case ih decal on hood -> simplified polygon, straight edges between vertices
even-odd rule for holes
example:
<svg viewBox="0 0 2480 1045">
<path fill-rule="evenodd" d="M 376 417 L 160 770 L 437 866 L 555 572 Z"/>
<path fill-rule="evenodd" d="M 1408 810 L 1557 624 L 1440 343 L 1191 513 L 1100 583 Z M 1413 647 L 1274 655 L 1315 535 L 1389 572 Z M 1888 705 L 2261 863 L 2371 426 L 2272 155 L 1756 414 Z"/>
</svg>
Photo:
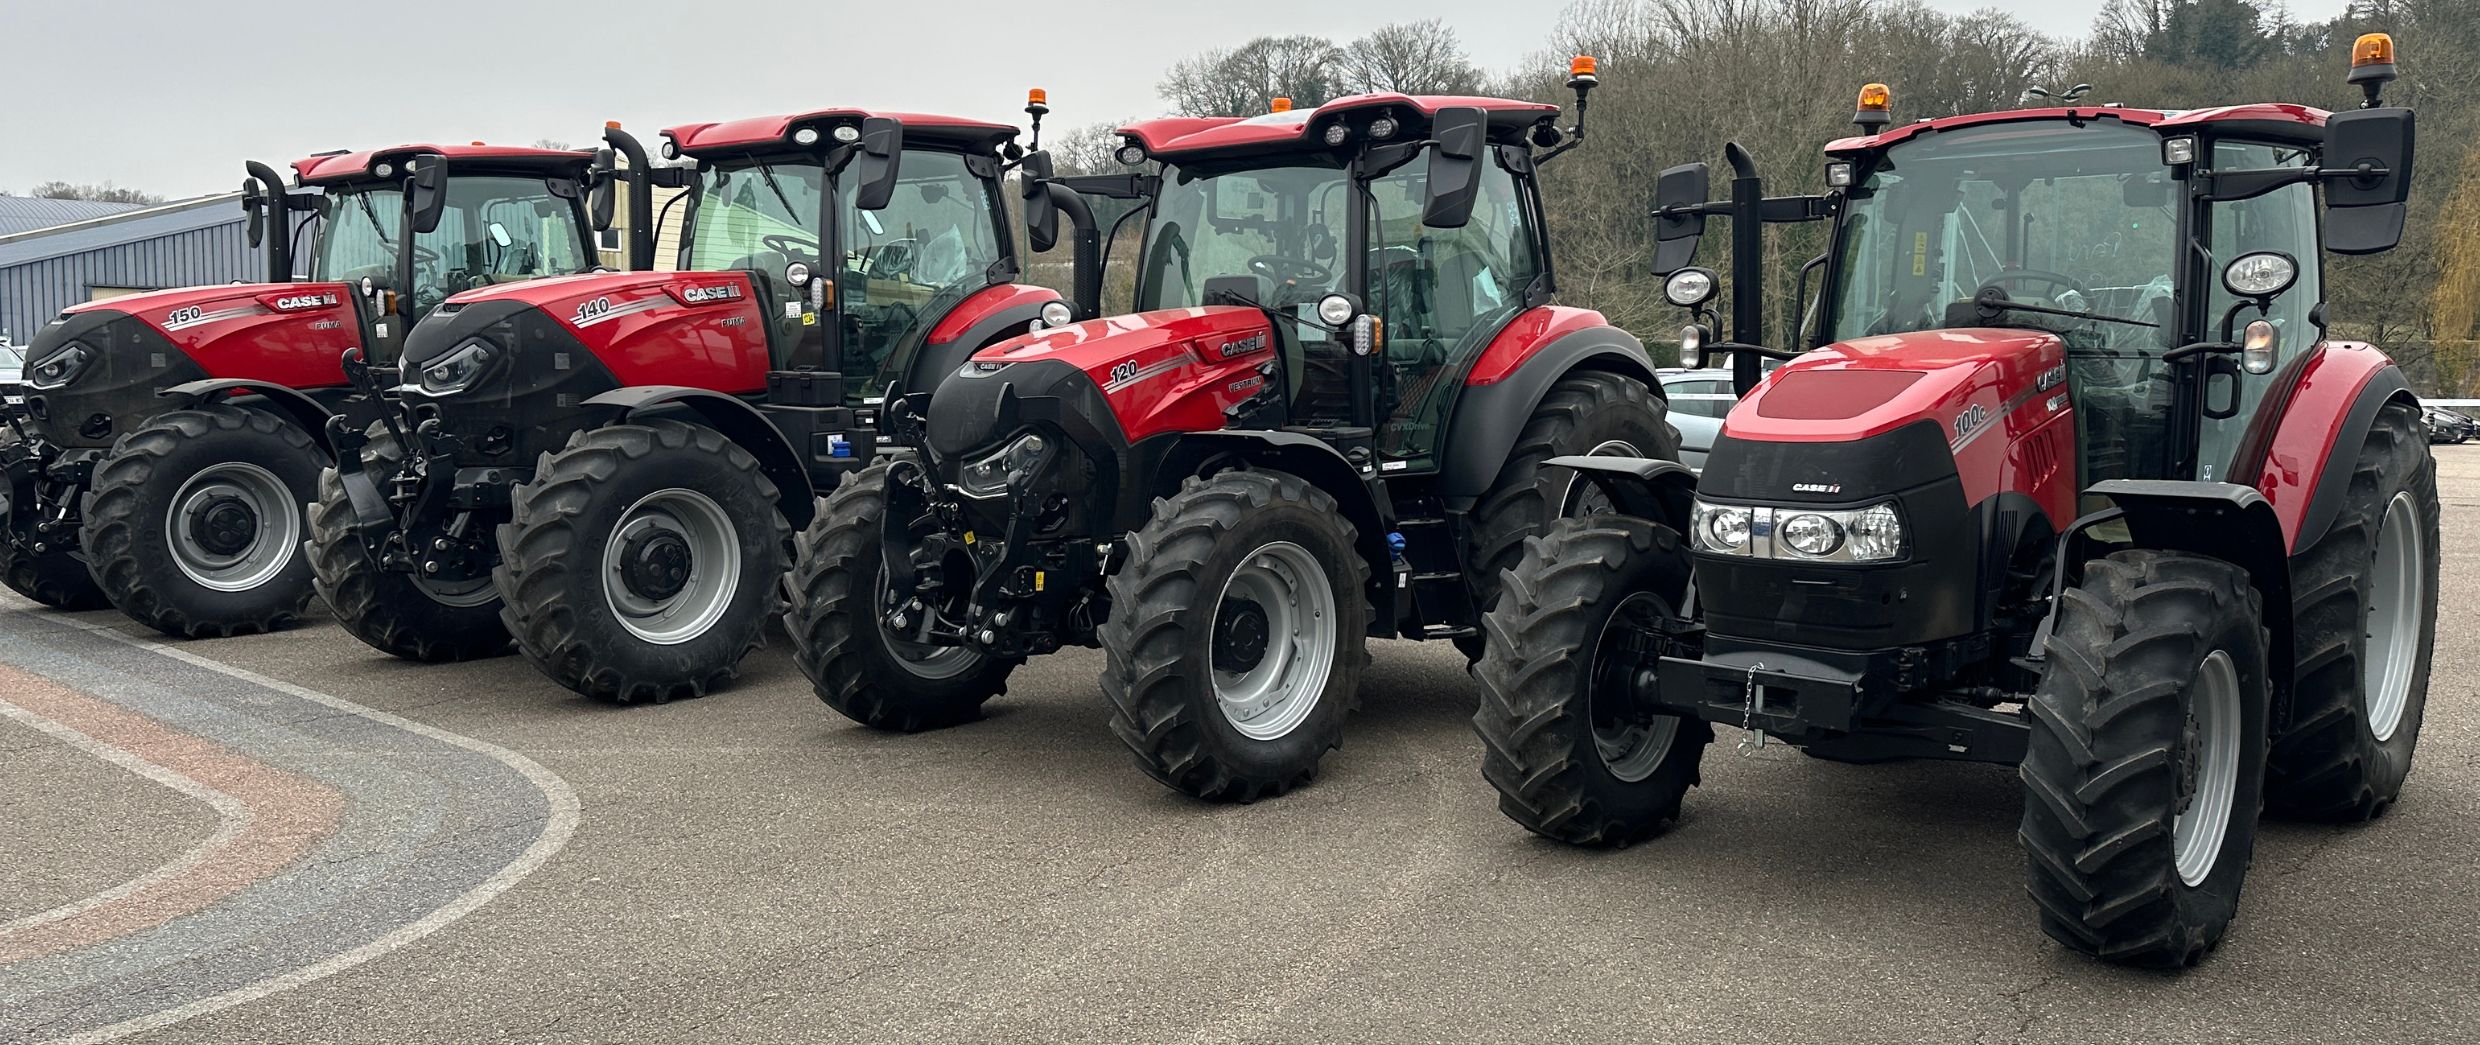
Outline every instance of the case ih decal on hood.
<svg viewBox="0 0 2480 1045">
<path fill-rule="evenodd" d="M 1270 360 L 1274 334 L 1264 311 L 1237 305 L 1163 310 L 1088 321 L 1020 337 L 988 348 L 973 357 L 977 375 L 1005 371 L 988 365 L 1056 361 L 1075 367 L 1103 391 L 1126 439 L 1133 442 L 1164 432 L 1213 430 L 1225 424 L 1225 412 L 1257 389 L 1256 370 Z"/>
</svg>

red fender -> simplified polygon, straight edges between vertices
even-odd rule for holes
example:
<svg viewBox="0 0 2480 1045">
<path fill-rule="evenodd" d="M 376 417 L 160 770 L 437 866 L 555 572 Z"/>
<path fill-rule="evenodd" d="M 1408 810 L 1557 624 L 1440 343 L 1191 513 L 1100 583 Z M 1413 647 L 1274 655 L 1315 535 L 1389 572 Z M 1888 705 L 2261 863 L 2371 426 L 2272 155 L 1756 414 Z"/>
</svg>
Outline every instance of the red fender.
<svg viewBox="0 0 2480 1045">
<path fill-rule="evenodd" d="M 2321 486 L 2333 468 L 2345 477 L 2356 461 L 2336 458 L 2356 453 L 2377 409 L 2388 399 L 2409 395 L 2406 383 L 2392 360 L 2375 347 L 2359 342 L 2325 342 L 2313 350 L 2281 404 L 2266 403 L 2277 411 L 2253 480 L 2244 472 L 2232 478 L 2253 485 L 2273 507 L 2289 550 L 2294 554 L 2321 534 L 2322 525 L 2311 525 Z M 2325 491 L 2326 496 L 2339 496 L 2339 491 Z"/>
</svg>

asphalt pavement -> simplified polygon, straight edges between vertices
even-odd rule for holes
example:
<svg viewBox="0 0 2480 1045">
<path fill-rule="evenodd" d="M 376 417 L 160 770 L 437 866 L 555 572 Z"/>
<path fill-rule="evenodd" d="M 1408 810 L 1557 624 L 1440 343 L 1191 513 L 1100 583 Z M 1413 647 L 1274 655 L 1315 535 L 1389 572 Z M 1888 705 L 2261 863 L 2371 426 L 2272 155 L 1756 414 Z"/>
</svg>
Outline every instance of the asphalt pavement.
<svg viewBox="0 0 2480 1045">
<path fill-rule="evenodd" d="M 621 709 L 559 690 L 517 658 L 431 667 L 391 661 L 326 622 L 267 636 L 166 645 L 110 611 L 61 616 L 0 595 L 0 824 L 0 1039 L 174 1042 L 1459 1041 L 2217 1042 L 2480 1041 L 2480 641 L 2480 448 L 2440 447 L 2446 546 L 2438 646 L 2418 762 L 2401 802 L 2379 822 L 2351 828 L 2268 823 L 2232 935 L 2202 967 L 2177 975 L 2116 970 L 2063 951 L 2038 933 L 2014 836 L 2022 798 L 2011 768 L 1926 763 L 1860 767 L 1817 762 L 1776 744 L 1743 758 L 1725 729 L 1675 831 L 1624 852 L 1579 851 L 1534 839 L 1497 813 L 1467 721 L 1475 690 L 1450 647 L 1381 643 L 1348 741 L 1310 788 L 1251 807 L 1201 806 L 1146 780 L 1103 726 L 1096 653 L 1075 651 L 1028 663 L 983 722 L 914 737 L 871 733 L 818 704 L 778 641 L 751 657 L 740 682 L 703 700 Z"/>
</svg>

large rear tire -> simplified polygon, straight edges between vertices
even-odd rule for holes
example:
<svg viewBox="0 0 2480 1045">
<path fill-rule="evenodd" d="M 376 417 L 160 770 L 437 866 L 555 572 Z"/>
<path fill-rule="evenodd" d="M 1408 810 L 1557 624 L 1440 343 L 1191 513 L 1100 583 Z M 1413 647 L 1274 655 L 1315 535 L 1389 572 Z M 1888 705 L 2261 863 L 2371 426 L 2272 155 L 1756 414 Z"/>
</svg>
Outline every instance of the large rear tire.
<svg viewBox="0 0 2480 1045">
<path fill-rule="evenodd" d="M 8 529 L 0 534 L 0 582 L 15 592 L 48 607 L 68 611 L 83 611 L 103 608 L 110 604 L 84 563 L 65 542 L 37 541 L 32 518 L 39 509 L 36 505 L 12 504 L 0 517 Z M 14 432 L 0 430 L 0 466 L 16 467 L 32 454 Z M 0 490 L 0 496 L 14 495 L 14 491 Z"/>
<path fill-rule="evenodd" d="M 1553 385 L 1531 416 L 1490 488 L 1479 498 L 1469 518 L 1465 561 L 1473 566 L 1466 580 L 1476 606 L 1485 613 L 1496 603 L 1503 571 L 1518 565 L 1528 539 L 1540 535 L 1568 508 L 1542 489 L 1543 463 L 1552 458 L 1573 455 L 1607 455 L 1679 460 L 1679 434 L 1667 420 L 1667 403 L 1637 379 L 1614 373 L 1582 370 L 1568 375 Z M 1469 658 L 1479 658 L 1483 643 L 1478 640 L 1459 642 Z M 1607 511 L 1610 506 L 1584 503 L 1579 512 Z"/>
<path fill-rule="evenodd" d="M 1210 801 L 1249 802 L 1283 793 L 1312 779 L 1326 753 L 1338 746 L 1367 661 L 1369 568 L 1334 498 L 1286 473 L 1242 470 L 1187 480 L 1176 495 L 1155 501 L 1151 520 L 1128 538 L 1125 566 L 1106 583 L 1112 609 L 1098 636 L 1107 658 L 1100 686 L 1111 707 L 1111 725 L 1147 775 L 1187 795 Z"/>
<path fill-rule="evenodd" d="M 1701 760 L 1714 735 L 1705 721 L 1642 711 L 1630 691 L 1630 672 L 1609 655 L 1621 630 L 1675 617 L 1688 587 L 1691 565 L 1678 533 L 1662 523 L 1626 515 L 1607 514 L 1553 522 L 1546 536 L 1527 543 L 1496 604 L 1483 621 L 1488 647 L 1473 672 L 1484 693 L 1473 723 L 1483 742 L 1483 774 L 1498 791 L 1501 812 L 1535 834 L 1577 845 L 1618 847 L 1651 837 L 1678 818 L 1685 791 L 1701 782 Z"/>
<path fill-rule="evenodd" d="M 302 428 L 259 411 L 221 404 L 163 413 L 122 438 L 97 464 L 83 505 L 80 544 L 100 589 L 127 616 L 171 636 L 189 638 L 266 632 L 297 623 L 313 595 L 311 567 L 302 551 L 304 506 L 313 498 L 327 456 Z"/>
<path fill-rule="evenodd" d="M 978 719 L 985 702 L 1002 693 L 1015 663 L 995 660 L 962 646 L 935 647 L 903 642 L 887 633 L 883 522 L 888 466 L 882 462 L 847 478 L 824 502 L 820 515 L 800 538 L 785 626 L 793 641 L 795 658 L 823 702 L 863 726 L 910 733 Z"/>
<path fill-rule="evenodd" d="M 2282 816 L 2348 823 L 2376 818 L 2397 799 L 2413 762 L 2427 694 L 2435 634 L 2440 554 L 2440 506 L 2433 458 L 2418 428 L 2417 412 L 2404 404 L 2382 409 L 2353 461 L 2344 503 L 2325 535 L 2292 560 L 2295 667 L 2291 726 L 2273 742 L 2267 785 L 2269 809 Z"/>
<path fill-rule="evenodd" d="M 397 657 L 422 662 L 456 662 L 506 654 L 513 642 L 501 617 L 502 602 L 490 577 L 480 577 L 456 584 L 428 583 L 412 573 L 382 569 L 362 542 L 355 512 L 333 468 L 320 475 L 317 500 L 308 508 L 309 538 L 305 544 L 318 593 L 348 631 L 375 649 Z M 404 454 L 392 437 L 375 433 L 363 450 L 366 467 L 383 474 L 394 471 Z"/>
<path fill-rule="evenodd" d="M 2075 950 L 2114 962 L 2159 967 L 2191 966 L 2220 942 L 2238 905 L 2262 804 L 2269 688 L 2262 600 L 2245 569 L 2194 553 L 2120 551 L 2086 565 L 2083 583 L 2062 593 L 2043 678 L 2027 708 L 2031 747 L 2020 769 L 2026 803 L 2019 838 L 2028 858 L 2030 892 L 2046 934 Z"/>
<path fill-rule="evenodd" d="M 762 642 L 764 623 L 775 615 L 791 537 L 774 487 L 751 454 L 711 428 L 668 421 L 651 421 L 579 432 L 560 453 L 543 455 L 533 480 L 512 492 L 511 521 L 498 528 L 502 560 L 493 575 L 505 603 L 504 620 L 528 659 L 559 684 L 590 697 L 624 703 L 699 697 L 736 677 L 739 662 Z"/>
</svg>

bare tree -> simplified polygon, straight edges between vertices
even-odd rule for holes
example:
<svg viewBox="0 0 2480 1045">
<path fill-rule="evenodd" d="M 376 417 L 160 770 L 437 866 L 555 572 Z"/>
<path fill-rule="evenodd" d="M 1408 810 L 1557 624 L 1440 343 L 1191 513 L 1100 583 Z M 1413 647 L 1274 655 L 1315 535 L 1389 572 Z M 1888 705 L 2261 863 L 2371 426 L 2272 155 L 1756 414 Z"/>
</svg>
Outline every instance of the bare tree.
<svg viewBox="0 0 2480 1045">
<path fill-rule="evenodd" d="M 1356 94 L 1389 91 L 1415 95 L 1458 95 L 1478 92 L 1484 75 L 1468 59 L 1454 30 L 1438 19 L 1388 24 L 1344 47 L 1339 64 L 1342 85 Z"/>
<path fill-rule="evenodd" d="M 1338 65 L 1341 53 L 1330 41 L 1314 36 L 1260 37 L 1234 49 L 1216 49 L 1175 64 L 1157 88 L 1176 114 L 1193 116 L 1251 116 L 1267 112 L 1273 98 L 1286 97 L 1302 109 L 1321 104 L 1339 94 Z"/>
<path fill-rule="evenodd" d="M 55 180 L 36 185 L 30 192 L 33 197 L 141 205 L 151 205 L 165 202 L 165 197 L 130 188 L 120 187 L 107 180 L 100 184 L 84 184 Z"/>
<path fill-rule="evenodd" d="M 575 149 L 573 145 L 565 141 L 546 137 L 537 139 L 533 144 L 533 148 L 564 151 Z"/>
</svg>

